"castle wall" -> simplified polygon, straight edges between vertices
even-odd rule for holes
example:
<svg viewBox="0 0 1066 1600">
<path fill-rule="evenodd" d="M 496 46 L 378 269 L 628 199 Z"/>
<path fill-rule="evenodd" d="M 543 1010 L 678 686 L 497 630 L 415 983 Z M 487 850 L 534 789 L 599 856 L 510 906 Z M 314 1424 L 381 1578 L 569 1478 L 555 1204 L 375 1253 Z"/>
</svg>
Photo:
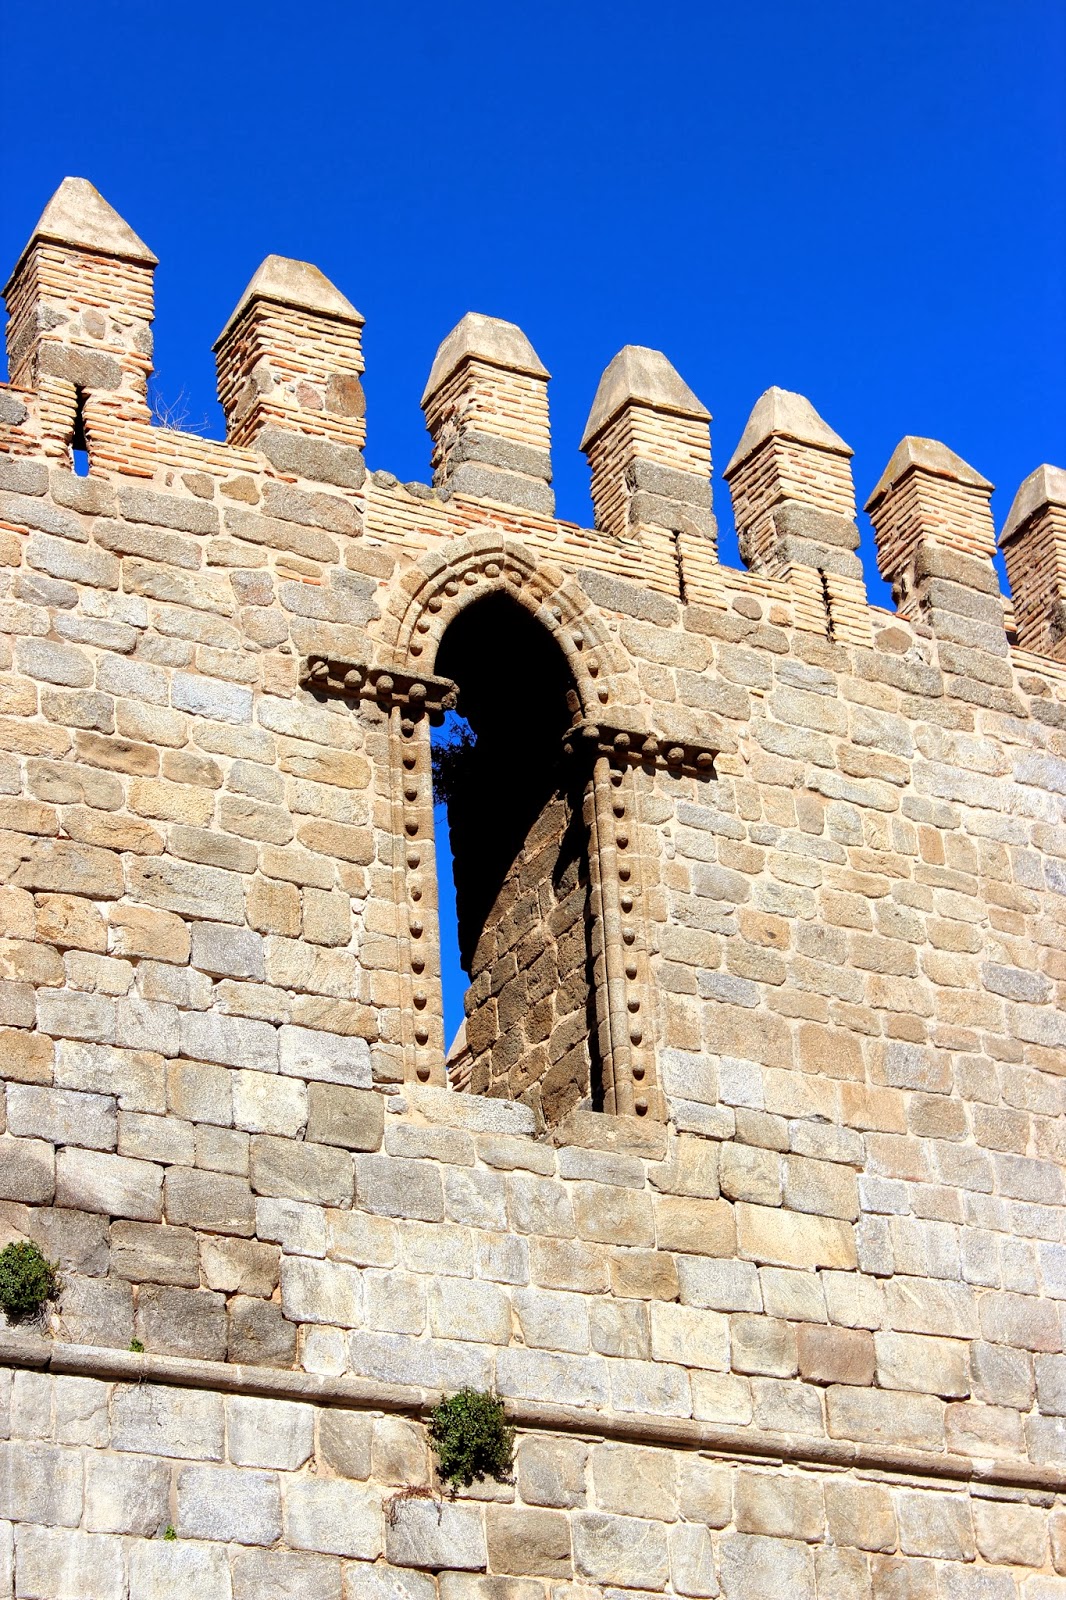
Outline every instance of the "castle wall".
<svg viewBox="0 0 1066 1600">
<path fill-rule="evenodd" d="M 0 1328 L 0 1596 L 68 1600 L 312 1595 L 361 1600 L 607 1600 L 632 1595 L 1053 1600 L 1066 1591 L 1063 1114 L 1066 1061 L 1066 671 L 958 610 L 970 569 L 939 569 L 933 607 L 906 621 L 847 597 L 838 611 L 805 578 L 729 572 L 692 538 L 682 605 L 673 536 L 660 525 L 627 541 L 515 507 L 365 475 L 352 447 L 279 429 L 240 449 L 122 419 L 81 479 L 46 445 L 37 391 L 0 389 L 0 1079 L 0 1231 L 36 1241 L 62 1268 L 62 1299 L 40 1325 Z M 436 645 L 461 604 L 500 588 L 533 611 L 567 654 L 596 753 L 586 816 L 595 863 L 592 976 L 612 1102 L 542 1128 L 527 1104 L 445 1088 L 427 715 Z M 515 1482 L 439 1497 L 424 1427 L 428 1404 L 464 1384 L 500 1392 L 520 1432 Z"/>
</svg>

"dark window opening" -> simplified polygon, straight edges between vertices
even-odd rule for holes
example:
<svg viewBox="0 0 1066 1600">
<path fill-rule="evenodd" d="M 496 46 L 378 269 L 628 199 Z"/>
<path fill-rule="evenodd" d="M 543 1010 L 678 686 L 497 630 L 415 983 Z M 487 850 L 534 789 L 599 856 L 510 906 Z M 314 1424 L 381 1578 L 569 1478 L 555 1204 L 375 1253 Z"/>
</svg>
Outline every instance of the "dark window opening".
<svg viewBox="0 0 1066 1600">
<path fill-rule="evenodd" d="M 79 389 L 77 393 L 73 432 L 71 442 L 72 467 L 75 474 L 83 477 L 88 475 L 90 464 L 84 416 L 84 393 Z"/>
<path fill-rule="evenodd" d="M 451 719 L 434 742 L 435 795 L 446 807 L 454 882 L 458 960 L 468 980 L 464 1003 L 465 1049 L 451 1052 L 450 1075 L 453 1086 L 528 1103 L 545 1125 L 556 1125 L 574 1106 L 602 1106 L 592 975 L 587 768 L 563 756 L 563 740 L 579 705 L 566 660 L 549 634 L 518 604 L 502 594 L 469 605 L 449 626 L 437 654 L 435 671 L 459 685 L 458 718 Z M 439 871 L 445 870 L 446 853 L 440 848 Z"/>
</svg>

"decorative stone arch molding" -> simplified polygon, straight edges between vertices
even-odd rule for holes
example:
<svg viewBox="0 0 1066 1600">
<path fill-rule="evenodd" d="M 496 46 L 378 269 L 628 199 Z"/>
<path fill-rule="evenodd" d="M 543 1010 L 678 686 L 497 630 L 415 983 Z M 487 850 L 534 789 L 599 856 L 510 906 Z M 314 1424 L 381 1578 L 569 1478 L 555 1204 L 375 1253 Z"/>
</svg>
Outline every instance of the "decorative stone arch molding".
<svg viewBox="0 0 1066 1600">
<path fill-rule="evenodd" d="M 570 758 L 586 765 L 584 820 L 588 830 L 594 1016 L 605 1111 L 661 1119 L 665 1112 L 655 1062 L 654 995 L 650 979 L 647 895 L 659 885 L 656 842 L 638 813 L 637 768 L 672 767 L 713 775 L 713 752 L 655 738 L 649 732 L 632 663 L 580 586 L 512 540 L 487 534 L 464 538 L 421 558 L 398 582 L 377 629 L 376 663 L 363 667 L 313 658 L 304 669 L 308 688 L 376 701 L 389 718 L 388 798 L 393 846 L 396 964 L 401 996 L 400 1026 L 405 1080 L 446 1084 L 429 722 L 455 704 L 452 686 L 431 672 L 447 627 L 465 607 L 493 593 L 506 593 L 551 634 L 567 661 L 580 705 L 564 749 Z"/>
<path fill-rule="evenodd" d="M 563 653 L 573 678 L 585 727 L 597 727 L 601 716 L 639 727 L 639 694 L 630 662 L 579 586 L 553 566 L 539 562 L 517 542 L 482 534 L 451 544 L 446 553 L 427 556 L 403 578 L 381 628 L 382 655 L 390 655 L 397 668 L 413 675 L 434 661 L 446 629 L 464 607 L 492 592 L 505 592 L 545 627 Z M 649 1029 L 650 997 L 647 993 L 647 942 L 634 801 L 627 763 L 596 749 L 592 754 L 585 810 L 588 829 L 597 1041 L 606 1110 L 661 1115 Z M 435 857 L 428 719 L 397 716 L 390 738 L 392 789 L 401 839 L 396 903 L 408 911 L 407 927 L 400 926 L 400 979 L 409 974 L 411 1023 L 404 1038 L 405 1075 L 423 1081 L 444 1081 L 443 1038 L 435 1049 L 431 1023 L 418 1021 L 432 1006 L 434 1020 L 441 1013 L 439 930 L 426 926 L 435 909 L 420 912 L 426 903 L 425 880 Z"/>
</svg>

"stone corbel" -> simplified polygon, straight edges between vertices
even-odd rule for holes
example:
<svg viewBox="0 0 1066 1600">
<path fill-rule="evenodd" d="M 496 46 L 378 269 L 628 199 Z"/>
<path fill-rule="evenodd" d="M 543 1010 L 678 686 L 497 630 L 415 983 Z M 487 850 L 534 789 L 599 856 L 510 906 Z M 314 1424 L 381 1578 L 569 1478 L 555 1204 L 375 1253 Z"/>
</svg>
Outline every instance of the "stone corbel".
<svg viewBox="0 0 1066 1600">
<path fill-rule="evenodd" d="M 645 735 L 598 722 L 585 721 L 577 724 L 566 733 L 563 752 L 568 756 L 586 754 L 591 760 L 602 754 L 628 764 L 650 766 L 688 776 L 715 777 L 715 759 L 720 752 L 717 748 L 687 740 L 650 733 Z"/>
<path fill-rule="evenodd" d="M 354 702 L 361 700 L 373 701 L 384 709 L 398 708 L 407 718 L 415 719 L 427 714 L 434 724 L 439 723 L 447 712 L 455 709 L 458 697 L 457 687 L 451 680 L 425 675 L 415 675 L 390 667 L 378 667 L 312 654 L 301 663 L 299 685 L 321 698 L 339 698 Z"/>
</svg>

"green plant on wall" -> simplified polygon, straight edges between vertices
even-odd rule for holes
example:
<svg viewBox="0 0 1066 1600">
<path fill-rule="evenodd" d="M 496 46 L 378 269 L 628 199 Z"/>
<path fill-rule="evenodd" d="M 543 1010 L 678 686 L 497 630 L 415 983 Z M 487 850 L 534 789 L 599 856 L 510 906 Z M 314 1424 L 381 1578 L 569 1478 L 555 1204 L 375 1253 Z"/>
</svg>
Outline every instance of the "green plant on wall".
<svg viewBox="0 0 1066 1600">
<path fill-rule="evenodd" d="M 35 1243 L 23 1240 L 9 1243 L 0 1253 L 0 1304 L 9 1322 L 24 1321 L 36 1316 L 47 1302 L 56 1298 L 59 1291 L 57 1265 L 48 1261 Z"/>
<path fill-rule="evenodd" d="M 445 1482 L 466 1487 L 487 1477 L 502 1481 L 507 1480 L 512 1467 L 514 1447 L 514 1430 L 507 1422 L 503 1405 L 497 1396 L 465 1387 L 439 1404 L 430 1413 L 429 1431 L 431 1442 L 438 1457 L 440 1477 Z"/>
</svg>

